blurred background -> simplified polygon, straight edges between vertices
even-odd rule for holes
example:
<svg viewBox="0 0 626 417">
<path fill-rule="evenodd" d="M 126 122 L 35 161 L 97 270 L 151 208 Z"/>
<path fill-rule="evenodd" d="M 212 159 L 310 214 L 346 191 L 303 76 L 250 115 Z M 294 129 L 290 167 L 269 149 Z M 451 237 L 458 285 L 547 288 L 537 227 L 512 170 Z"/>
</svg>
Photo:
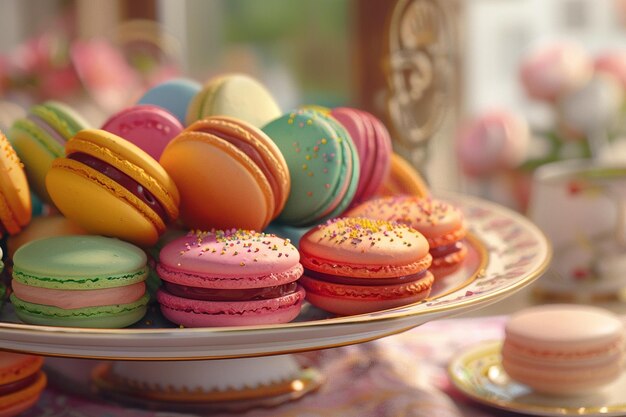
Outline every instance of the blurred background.
<svg viewBox="0 0 626 417">
<path fill-rule="evenodd" d="M 395 148 L 421 171 L 433 188 L 458 190 L 485 196 L 524 212 L 527 206 L 529 173 L 543 164 L 557 160 L 590 156 L 594 150 L 588 138 L 600 144 L 621 136 L 622 89 L 626 79 L 626 0 L 401 0 L 384 2 L 373 0 L 263 0 L 1 0 L 0 5 L 0 129 L 5 129 L 32 104 L 47 99 L 63 100 L 75 106 L 96 126 L 114 111 L 133 103 L 148 87 L 169 78 L 183 76 L 203 82 L 217 74 L 229 71 L 249 73 L 263 82 L 285 110 L 308 104 L 330 106 L 346 105 L 363 108 L 381 117 L 392 133 Z M 567 102 L 570 94 L 585 91 Z M 594 120 L 589 109 L 597 109 Z"/>
</svg>

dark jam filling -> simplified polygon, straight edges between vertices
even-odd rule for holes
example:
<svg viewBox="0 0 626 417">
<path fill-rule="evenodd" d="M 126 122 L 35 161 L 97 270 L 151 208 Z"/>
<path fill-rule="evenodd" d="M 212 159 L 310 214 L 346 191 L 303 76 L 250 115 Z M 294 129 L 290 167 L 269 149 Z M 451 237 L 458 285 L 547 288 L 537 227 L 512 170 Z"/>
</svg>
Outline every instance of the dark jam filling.
<svg viewBox="0 0 626 417">
<path fill-rule="evenodd" d="M 430 249 L 429 251 L 433 258 L 440 258 L 460 251 L 463 247 L 463 242 L 455 242 L 454 244 L 443 246 L 435 247 Z"/>
<path fill-rule="evenodd" d="M 262 288 L 240 289 L 216 289 L 193 287 L 168 282 L 164 282 L 165 289 L 173 295 L 183 298 L 205 301 L 248 301 L 272 299 L 295 293 L 297 286 L 296 282 L 292 282 L 284 285 Z"/>
<path fill-rule="evenodd" d="M 6 384 L 0 386 L 0 397 L 13 393 L 17 392 L 35 383 L 39 377 L 39 373 L 35 373 L 23 379 Z"/>
<path fill-rule="evenodd" d="M 399 277 L 385 278 L 372 278 L 352 277 L 348 277 L 326 274 L 310 270 L 305 268 L 304 275 L 308 277 L 327 282 L 345 285 L 374 286 L 394 285 L 411 283 L 421 279 L 425 276 L 426 271 L 414 274 Z"/>
<path fill-rule="evenodd" d="M 153 194 L 132 178 L 120 170 L 105 162 L 85 153 L 77 152 L 67 156 L 68 159 L 75 160 L 84 164 L 101 173 L 122 186 L 138 198 L 147 205 L 166 223 L 168 219 L 168 217 L 163 207 Z"/>
</svg>

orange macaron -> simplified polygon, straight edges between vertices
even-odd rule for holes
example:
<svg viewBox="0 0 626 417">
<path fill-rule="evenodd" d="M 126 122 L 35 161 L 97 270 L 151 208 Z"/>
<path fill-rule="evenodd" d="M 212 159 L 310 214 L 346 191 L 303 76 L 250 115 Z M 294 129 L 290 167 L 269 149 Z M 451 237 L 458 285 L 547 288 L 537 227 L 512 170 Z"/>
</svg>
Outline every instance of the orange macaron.
<svg viewBox="0 0 626 417">
<path fill-rule="evenodd" d="M 242 120 L 224 116 L 212 116 L 195 122 L 170 142 L 161 155 L 160 162 L 176 183 L 181 195 L 181 218 L 187 227 L 200 230 L 239 228 L 254 230 L 262 230 L 281 212 L 287 200 L 291 183 L 288 168 L 283 155 L 271 139 L 259 129 Z"/>
<path fill-rule="evenodd" d="M 137 146 L 122 138 L 103 130 L 90 129 L 80 131 L 66 143 L 65 152 L 67 156 L 55 160 L 47 174 L 46 181 L 48 192 L 58 209 L 68 218 L 90 233 L 119 238 L 141 246 L 150 246 L 156 243 L 159 236 L 166 230 L 166 224 L 178 218 L 179 194 L 175 184 L 165 170 L 151 157 Z"/>
<path fill-rule="evenodd" d="M 458 269 L 467 255 L 467 248 L 463 241 L 467 232 L 463 214 L 459 209 L 451 204 L 437 199 L 412 196 L 391 196 L 371 200 L 356 207 L 346 214 L 350 217 L 363 217 L 397 222 L 408 225 L 422 233 L 428 242 L 433 260 L 430 270 L 436 278 L 442 277 L 452 273 Z"/>
<path fill-rule="evenodd" d="M 29 185 L 21 162 L 13 148 L 5 136 L 0 131 L 0 231 L 2 235 L 7 234 L 11 235 L 19 233 L 31 220 L 31 200 L 29 190 Z"/>
<path fill-rule="evenodd" d="M 46 384 L 46 376 L 41 370 L 43 360 L 40 356 L 27 355 L 5 352 L 0 352 L 0 417 L 11 417 L 16 416 L 33 406 L 37 401 Z"/>
</svg>

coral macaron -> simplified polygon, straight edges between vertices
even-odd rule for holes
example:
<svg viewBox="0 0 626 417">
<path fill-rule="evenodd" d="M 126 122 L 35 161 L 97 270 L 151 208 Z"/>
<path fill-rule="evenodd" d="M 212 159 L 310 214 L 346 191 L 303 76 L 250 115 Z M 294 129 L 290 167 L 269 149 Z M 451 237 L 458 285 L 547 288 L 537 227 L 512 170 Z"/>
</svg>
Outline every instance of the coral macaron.
<svg viewBox="0 0 626 417">
<path fill-rule="evenodd" d="M 288 196 L 291 182 L 288 167 L 279 149 L 265 133 L 244 121 L 224 116 L 214 116 L 195 122 L 172 141 L 163 152 L 160 161 L 177 185 L 181 196 L 181 219 L 189 228 L 202 230 L 238 228 L 257 230 L 262 230 L 282 211 Z"/>
<path fill-rule="evenodd" d="M 81 131 L 69 140 L 66 145 L 66 157 L 55 160 L 46 178 L 48 191 L 58 209 L 68 218 L 75 222 L 90 233 L 119 238 L 143 246 L 150 246 L 157 242 L 159 235 L 165 231 L 167 223 L 177 219 L 179 212 L 178 207 L 180 198 L 175 184 L 165 170 L 151 157 L 135 145 L 111 133 L 101 130 L 90 129 Z"/>
<path fill-rule="evenodd" d="M 296 282 L 303 272 L 297 249 L 288 241 L 273 235 L 251 231 L 233 229 L 227 231 L 197 232 L 173 241 L 162 249 L 157 270 L 164 283 L 157 295 L 164 316 L 173 322 L 188 327 L 233 326 L 284 323 L 292 320 L 299 314 L 305 291 Z"/>
<path fill-rule="evenodd" d="M 311 230 L 300 239 L 299 247 L 305 272 L 300 281 L 307 291 L 307 301 L 323 310 L 342 315 L 360 314 L 402 306 L 420 301 L 429 295 L 434 279 L 428 268 L 431 262 L 427 240 L 417 231 L 402 224 L 362 218 L 341 218 L 329 221 Z"/>
<path fill-rule="evenodd" d="M 43 363 L 43 358 L 36 356 L 5 352 L 0 352 L 0 417 L 13 417 L 22 413 L 35 405 L 46 385 L 47 380 L 46 376 L 41 370 Z"/>
<path fill-rule="evenodd" d="M 352 209 L 346 215 L 352 217 L 363 217 L 397 222 L 405 224 L 417 230 L 424 235 L 428 242 L 433 261 L 430 269 L 435 277 L 442 277 L 453 272 L 461 265 L 467 254 L 467 248 L 463 241 L 467 232 L 463 215 L 460 210 L 451 204 L 440 200 L 413 196 L 396 196 L 394 197 L 384 197 L 368 201 Z"/>
</svg>

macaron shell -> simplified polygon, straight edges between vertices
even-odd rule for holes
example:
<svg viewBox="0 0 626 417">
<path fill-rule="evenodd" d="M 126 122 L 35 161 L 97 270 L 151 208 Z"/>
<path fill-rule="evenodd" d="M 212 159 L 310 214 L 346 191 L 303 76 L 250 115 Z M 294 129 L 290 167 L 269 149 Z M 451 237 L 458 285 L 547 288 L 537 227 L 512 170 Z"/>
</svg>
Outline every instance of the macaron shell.
<svg viewBox="0 0 626 417">
<path fill-rule="evenodd" d="M 16 234 L 25 226 L 30 222 L 32 209 L 29 186 L 19 158 L 5 136 L 0 131 L 0 219 L 4 227 L 9 234 Z"/>
<path fill-rule="evenodd" d="M 263 132 L 259 129 L 243 121 L 228 117 L 214 116 L 197 121 L 185 130 L 190 131 L 197 131 L 217 135 L 224 135 L 229 138 L 235 138 L 251 148 L 245 149 L 239 148 L 251 157 L 268 178 L 274 195 L 275 207 L 272 218 L 277 217 L 284 207 L 290 190 L 291 182 L 287 164 L 282 154 L 274 142 Z M 248 154 L 254 152 L 256 155 Z"/>
<path fill-rule="evenodd" d="M 342 264 L 369 266 L 389 265 L 394 266 L 403 266 L 420 261 L 428 255 L 429 248 L 426 240 L 422 234 L 404 225 L 390 223 L 385 221 L 360 218 L 342 218 L 328 222 L 313 229 L 303 236 L 300 241 L 300 249 L 303 259 L 304 255 Z"/>
<path fill-rule="evenodd" d="M 88 129 L 80 132 L 68 141 L 66 145 L 66 155 L 76 152 L 81 152 L 95 157 L 109 164 L 125 173 L 151 192 L 163 206 L 170 219 L 178 218 L 178 208 L 180 197 L 175 184 L 162 166 L 140 148 L 126 140 L 104 130 Z"/>
<path fill-rule="evenodd" d="M 302 303 L 305 297 L 305 291 L 299 285 L 295 293 L 273 299 L 235 302 L 221 302 L 192 300 L 174 296 L 161 289 L 157 295 L 163 315 L 172 322 L 188 327 L 236 326 L 278 324 L 288 322 L 296 318 L 300 311 Z"/>
<path fill-rule="evenodd" d="M 229 232 L 207 233 L 199 233 L 186 236 L 172 242 L 162 249 L 160 253 L 160 263 L 171 269 L 195 274 L 199 276 L 236 278 L 265 276 L 275 273 L 286 272 L 299 265 L 299 251 L 288 241 L 275 236 L 257 232 L 241 230 L 233 233 Z M 279 285 L 293 280 L 265 285 L 263 286 Z"/>
<path fill-rule="evenodd" d="M 15 417 L 35 406 L 39 399 L 40 395 L 36 395 L 36 396 L 24 399 L 24 400 L 6 408 L 0 408 L 0 417 Z"/>
<path fill-rule="evenodd" d="M 274 214 L 274 197 L 270 185 L 262 172 L 250 158 L 234 146 L 212 135 L 196 132 L 184 132 L 167 145 L 160 162 L 174 180 L 181 194 L 181 219 L 188 227 L 201 230 L 238 228 L 256 230 L 264 230 Z"/>
<path fill-rule="evenodd" d="M 353 315 L 385 310 L 419 302 L 429 296 L 434 280 L 433 275 L 427 272 L 423 278 L 413 283 L 383 286 L 367 286 L 345 285 L 322 281 L 303 276 L 300 281 L 307 293 L 307 300 L 312 304 L 326 311 L 341 315 Z"/>
<path fill-rule="evenodd" d="M 43 358 L 39 356 L 6 352 L 2 352 L 0 355 L 0 385 L 8 384 L 28 377 L 39 371 L 43 364 Z"/>
<path fill-rule="evenodd" d="M 121 328 L 126 327 L 142 319 L 147 311 L 147 304 L 150 297 L 146 294 L 138 301 L 128 304 L 93 307 L 66 310 L 55 307 L 25 302 L 18 298 L 14 294 L 10 297 L 15 309 L 16 315 L 24 322 L 31 324 L 50 326 L 76 327 L 87 328 Z"/>
<path fill-rule="evenodd" d="M 132 244 L 115 239 L 107 238 L 100 236 L 60 236 L 33 241 L 20 248 L 16 253 L 13 259 L 14 265 L 14 279 L 28 285 L 57 289 L 76 290 L 107 288 L 129 285 L 145 280 L 147 272 L 146 264 L 147 258 L 145 252 Z"/>
<path fill-rule="evenodd" d="M 189 105 L 192 100 L 201 90 L 202 86 L 194 80 L 180 78 L 166 81 L 151 88 L 139 99 L 138 104 L 147 104 L 159 106 L 169 111 L 178 119 L 181 124 L 185 123 L 186 116 Z"/>
<path fill-rule="evenodd" d="M 193 100 L 188 113 L 187 120 L 188 125 L 194 121 L 209 116 L 216 115 L 231 116 L 245 121 L 255 126 L 260 127 L 281 115 L 281 111 L 275 100 L 264 86 L 254 79 L 245 75 L 237 74 L 231 74 L 218 77 L 209 81 L 205 86 L 205 90 L 198 94 L 198 98 Z"/>
<path fill-rule="evenodd" d="M 169 142 L 183 130 L 183 126 L 174 115 L 159 107 L 150 105 L 138 105 L 123 110 L 113 115 L 103 124 L 102 129 L 119 136 L 127 140 L 136 145 L 157 161 L 160 157 L 162 152 Z"/>
<path fill-rule="evenodd" d="M 102 174 L 76 161 L 65 159 L 57 159 L 46 177 L 47 185 L 54 203 L 64 215 L 92 234 L 115 237 L 143 246 L 150 246 L 156 243 L 161 232 L 165 230 L 165 225 L 160 217 L 148 206 L 119 184 Z M 110 215 L 115 212 L 115 216 Z"/>
<path fill-rule="evenodd" d="M 371 173 L 369 181 L 365 182 L 365 187 L 359 195 L 360 200 L 364 200 L 368 199 L 375 194 L 382 184 L 386 181 L 390 174 L 391 166 L 391 156 L 393 152 L 391 139 L 388 131 L 381 121 L 372 115 L 364 112 L 366 117 L 372 125 L 374 130 L 375 154 L 375 158 L 371 167 Z"/>
<path fill-rule="evenodd" d="M 320 217 L 341 194 L 340 190 L 345 186 L 345 177 L 349 174 L 344 159 L 344 148 L 339 137 L 331 125 L 323 119 L 321 114 L 310 111 L 300 111 L 283 116 L 267 125 L 262 129 L 276 144 L 284 156 L 288 166 L 291 177 L 291 192 L 283 210 L 278 218 L 279 222 L 292 225 L 303 225 Z"/>
<path fill-rule="evenodd" d="M 468 251 L 467 246 L 463 244 L 460 250 L 451 254 L 441 257 L 433 257 L 432 264 L 429 269 L 437 279 L 442 278 L 455 272 L 461 267 L 467 255 Z"/>
</svg>

